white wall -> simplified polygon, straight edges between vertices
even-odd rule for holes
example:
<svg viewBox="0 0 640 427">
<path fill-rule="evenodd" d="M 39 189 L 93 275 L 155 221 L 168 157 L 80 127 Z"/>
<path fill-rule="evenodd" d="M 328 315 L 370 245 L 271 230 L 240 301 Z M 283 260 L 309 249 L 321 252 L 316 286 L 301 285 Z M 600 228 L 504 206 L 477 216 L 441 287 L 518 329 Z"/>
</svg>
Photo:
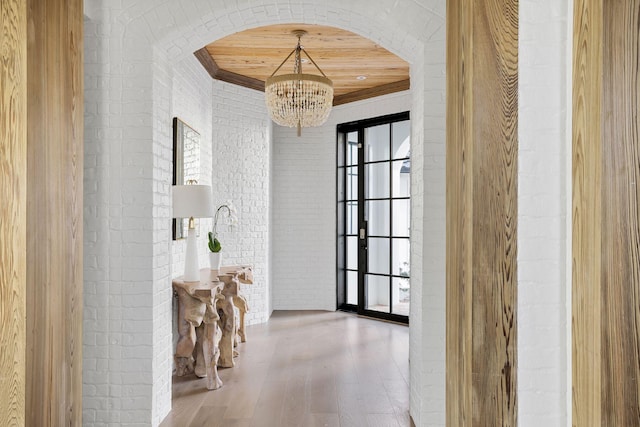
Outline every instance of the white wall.
<svg viewBox="0 0 640 427">
<path fill-rule="evenodd" d="M 213 81 L 213 157 L 212 179 L 214 203 L 219 206 L 229 200 L 237 207 L 238 225 L 231 229 L 225 226 L 218 225 L 218 237 L 223 247 L 223 265 L 253 264 L 254 281 L 253 285 L 241 285 L 241 293 L 246 296 L 249 308 L 246 318 L 248 324 L 265 322 L 270 314 L 269 253 L 269 232 L 271 139 L 268 115 L 266 110 L 263 93 L 222 82 Z"/>
<path fill-rule="evenodd" d="M 412 101 L 412 226 L 411 230 L 412 240 L 411 255 L 412 287 L 410 327 L 411 408 L 416 425 L 445 426 L 445 350 L 446 288 L 445 284 L 446 254 L 446 175 L 445 116 L 446 112 L 445 77 L 446 62 L 445 55 L 446 28 L 443 24 L 430 34 L 424 45 L 424 64 L 413 64 L 411 71 L 412 88 L 417 94 Z M 417 278 L 421 278 L 421 286 L 413 286 Z M 420 128 L 424 132 L 414 132 Z M 419 419 L 413 414 L 420 414 Z"/>
<path fill-rule="evenodd" d="M 172 334 L 171 323 L 166 320 L 171 318 L 172 290 L 166 284 L 171 271 L 171 251 L 170 247 L 171 231 L 169 227 L 171 215 L 172 149 L 171 99 L 173 83 L 169 58 L 161 51 L 153 50 L 154 63 L 164 65 L 160 70 L 153 70 L 152 89 L 153 96 L 158 102 L 153 103 L 152 120 L 160 125 L 153 127 L 152 147 L 153 177 L 152 183 L 153 205 L 151 221 L 153 225 L 151 266 L 152 288 L 141 294 L 141 298 L 150 298 L 152 310 L 151 318 L 145 317 L 146 322 L 150 320 L 151 334 L 150 345 L 145 347 L 152 352 L 151 379 L 147 386 L 151 391 L 151 401 L 142 391 L 134 396 L 122 395 L 120 403 L 133 407 L 137 404 L 151 404 L 151 422 L 162 419 L 171 407 Z M 127 363 L 129 357 L 139 357 L 140 351 L 136 343 L 123 343 L 122 350 L 124 354 L 123 363 Z M 128 308 L 132 313 L 136 312 L 137 304 L 131 304 Z M 127 422 L 127 411 L 123 411 L 121 422 Z M 137 332 L 142 336 L 146 331 L 143 327 Z M 147 415 L 142 412 L 138 416 L 144 420 Z M 138 79 L 134 79 L 130 84 L 135 85 Z M 130 327 L 125 321 L 124 328 Z M 132 184 L 124 182 L 125 187 Z M 134 204 L 135 209 L 141 208 Z M 136 246 L 131 247 L 136 251 Z"/>
<path fill-rule="evenodd" d="M 571 0 L 521 0 L 520 5 L 519 38 L 519 119 L 518 238 L 518 426 L 568 426 L 571 408 L 566 405 L 571 385 L 568 374 L 571 351 L 567 313 L 569 313 L 567 293 L 571 286 L 566 276 L 571 264 L 566 251 L 570 241 L 570 227 L 567 227 L 568 205 L 570 201 L 571 133 L 567 118 L 571 116 L 570 71 L 572 54 L 570 37 L 572 25 Z"/>
<path fill-rule="evenodd" d="M 157 408 L 164 406 L 158 401 L 167 400 L 167 375 L 158 375 L 157 358 L 168 353 L 168 325 L 154 325 L 154 317 L 161 305 L 159 297 L 165 287 L 161 286 L 158 277 L 169 272 L 168 242 L 159 223 L 165 214 L 169 188 L 161 184 L 163 152 L 154 145 L 153 117 L 154 113 L 151 50 L 136 50 L 133 43 L 126 52 L 122 46 L 123 24 L 117 20 L 118 11 L 99 4 L 92 10 L 93 20 L 85 20 L 85 164 L 84 187 L 84 309 L 83 336 L 83 424 L 92 425 L 149 423 L 153 417 L 160 418 Z"/>
</svg>

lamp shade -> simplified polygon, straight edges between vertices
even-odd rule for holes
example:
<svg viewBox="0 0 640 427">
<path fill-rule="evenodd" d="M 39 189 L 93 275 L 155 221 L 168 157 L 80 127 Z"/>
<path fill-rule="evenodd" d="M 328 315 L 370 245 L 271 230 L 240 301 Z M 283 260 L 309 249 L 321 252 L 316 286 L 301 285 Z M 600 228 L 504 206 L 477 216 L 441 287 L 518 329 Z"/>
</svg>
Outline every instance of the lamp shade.
<svg viewBox="0 0 640 427">
<path fill-rule="evenodd" d="M 173 187 L 173 218 L 200 218 L 213 217 L 214 213 L 214 209 L 212 197 L 212 190 L 210 186 L 204 185 L 177 185 Z"/>
</svg>

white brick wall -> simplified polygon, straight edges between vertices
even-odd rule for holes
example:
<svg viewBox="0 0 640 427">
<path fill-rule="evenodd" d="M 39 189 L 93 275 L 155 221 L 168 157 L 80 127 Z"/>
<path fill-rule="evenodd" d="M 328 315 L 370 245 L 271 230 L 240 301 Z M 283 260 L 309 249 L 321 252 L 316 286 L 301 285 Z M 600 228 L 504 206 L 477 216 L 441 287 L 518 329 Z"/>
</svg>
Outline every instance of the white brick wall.
<svg viewBox="0 0 640 427">
<path fill-rule="evenodd" d="M 230 229 L 219 221 L 218 230 L 218 237 L 222 245 L 223 265 L 253 264 L 254 283 L 250 285 L 241 285 L 241 291 L 247 298 L 250 310 L 246 317 L 246 323 L 251 324 L 265 322 L 270 314 L 269 289 L 269 267 L 267 262 L 269 255 L 270 165 L 271 149 L 271 137 L 263 93 L 222 82 L 213 81 L 213 194 L 216 205 L 224 204 L 228 199 L 237 207 L 238 225 Z"/>
<path fill-rule="evenodd" d="M 171 238 L 171 231 L 169 227 L 171 215 L 171 199 L 170 186 L 172 182 L 172 139 L 171 114 L 171 92 L 172 84 L 168 58 L 160 51 L 155 50 L 154 55 L 154 63 L 164 65 L 163 67 L 155 66 L 153 78 L 153 120 L 160 125 L 154 127 L 153 144 L 154 177 L 153 250 L 152 266 L 153 272 L 153 298 L 152 327 L 153 339 L 152 392 L 151 419 L 154 424 L 163 419 L 171 409 L 171 383 L 172 355 L 171 323 L 166 320 L 171 315 L 171 289 L 167 284 L 170 273 L 171 254 L 168 243 Z"/>
<path fill-rule="evenodd" d="M 571 286 L 566 274 L 570 267 L 570 259 L 567 255 L 567 247 L 570 243 L 570 230 L 567 226 L 567 204 L 570 200 L 571 134 L 567 119 L 571 110 L 571 98 L 567 89 L 570 85 L 571 42 L 568 38 L 572 28 L 572 0 L 520 0 L 519 57 L 519 125 L 518 234 L 518 426 L 568 426 L 571 408 L 567 403 L 570 394 L 569 365 L 571 354 L 569 325 L 567 321 L 569 299 L 567 293 Z"/>
<path fill-rule="evenodd" d="M 116 425 L 130 423 L 149 423 L 152 409 L 154 349 L 153 325 L 155 272 L 153 266 L 156 251 L 154 243 L 154 174 L 152 113 L 150 52 L 136 49 L 136 43 L 131 44 L 129 53 L 122 50 L 120 38 L 123 28 L 116 20 L 118 11 L 97 5 L 93 10 L 94 21 L 85 20 L 85 140 L 84 273 L 85 281 L 83 339 L 83 425 Z"/>
<path fill-rule="evenodd" d="M 439 157 L 444 148 L 444 118 L 430 113 L 445 104 L 443 98 L 426 99 L 430 91 L 443 91 L 444 83 L 437 80 L 435 90 L 429 83 L 428 76 L 444 77 L 444 63 L 440 56 L 423 56 L 431 42 L 445 46 L 442 37 L 446 4 L 443 0 L 386 2 L 326 0 L 296 0 L 285 4 L 275 0 L 236 1 L 186 0 L 159 2 L 152 0 L 111 1 L 85 0 L 90 14 L 87 62 L 87 152 L 85 188 L 85 381 L 84 420 L 85 425 L 157 425 L 168 409 L 168 383 L 170 347 L 170 282 L 173 246 L 170 242 L 170 122 L 173 107 L 174 71 L 172 67 L 209 42 L 242 29 L 275 23 L 304 22 L 331 25 L 357 32 L 412 61 L 412 78 L 424 76 L 412 101 L 412 110 L 425 117 L 413 117 L 414 122 L 428 130 L 424 137 L 420 127 L 414 128 L 413 142 L 424 140 L 423 166 L 414 153 L 413 170 L 433 170 L 436 178 L 444 167 Z M 245 107 L 263 105 L 260 96 L 233 92 L 221 96 L 232 121 L 246 113 L 240 122 L 212 123 L 213 149 L 213 185 L 217 177 L 216 166 L 225 177 L 243 177 L 248 185 L 242 188 L 237 181 L 219 189 L 220 202 L 230 198 L 240 207 L 240 224 L 237 231 L 222 236 L 231 262 L 254 262 L 259 284 L 251 288 L 252 321 L 263 321 L 269 311 L 269 212 L 262 209 L 269 204 L 269 124 L 260 129 L 260 111 Z M 413 293 L 423 300 L 421 308 L 436 307 L 428 321 L 412 308 L 412 414 L 418 425 L 438 425 L 445 415 L 442 401 L 427 401 L 427 394 L 444 397 L 443 364 L 439 362 L 444 352 L 443 342 L 428 339 L 443 330 L 443 300 L 428 299 L 444 290 L 444 264 L 438 260 L 444 253 L 444 243 L 436 232 L 429 241 L 433 276 L 414 275 Z M 421 198 L 416 189 L 431 191 L 434 197 L 424 202 L 424 218 L 414 217 L 413 257 L 424 252 L 419 226 L 436 227 L 444 211 L 439 201 L 444 192 L 443 183 L 436 180 L 420 186 L 420 174 L 414 172 L 414 204 Z M 247 164 L 232 168 L 233 153 L 248 157 Z M 250 251 L 241 249 L 264 237 L 268 239 Z M 224 145 L 239 141 L 243 143 L 239 153 Z M 414 375 L 414 366 L 425 374 Z M 426 277 L 426 293 L 420 290 Z M 216 151 L 220 152 L 220 163 L 216 163 Z M 274 252 L 273 264 L 280 262 Z"/>
<path fill-rule="evenodd" d="M 445 350 L 446 288 L 445 284 L 446 258 L 446 205 L 445 114 L 446 110 L 445 81 L 445 46 L 446 30 L 443 24 L 429 34 L 424 46 L 424 72 L 419 67 L 411 73 L 412 83 L 422 96 L 415 96 L 413 103 L 414 116 L 419 121 L 413 125 L 424 130 L 423 134 L 414 136 L 414 146 L 420 147 L 422 151 L 414 151 L 412 165 L 422 169 L 422 178 L 412 190 L 412 198 L 421 195 L 421 207 L 413 203 L 412 226 L 412 236 L 418 235 L 419 253 L 415 253 L 412 245 L 412 255 L 421 260 L 416 273 L 423 277 L 417 301 L 421 306 L 411 308 L 411 327 L 417 329 L 410 332 L 410 343 L 416 343 L 410 352 L 411 368 L 411 379 L 420 386 L 411 386 L 411 401 L 421 402 L 420 418 L 413 417 L 416 425 L 445 426 Z M 412 271 L 415 263 L 412 257 Z"/>
</svg>

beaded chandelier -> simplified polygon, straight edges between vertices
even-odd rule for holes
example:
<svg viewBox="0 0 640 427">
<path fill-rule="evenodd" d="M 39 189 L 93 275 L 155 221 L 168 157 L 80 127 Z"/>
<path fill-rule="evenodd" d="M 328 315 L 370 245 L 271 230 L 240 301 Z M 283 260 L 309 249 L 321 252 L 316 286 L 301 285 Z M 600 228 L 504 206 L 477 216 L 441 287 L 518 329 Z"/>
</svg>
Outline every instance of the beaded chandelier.
<svg viewBox="0 0 640 427">
<path fill-rule="evenodd" d="M 272 120 L 281 126 L 296 127 L 300 136 L 302 127 L 313 127 L 322 125 L 327 119 L 331 110 L 333 101 L 333 83 L 326 76 L 301 45 L 301 37 L 307 33 L 303 30 L 296 30 L 292 32 L 298 39 L 297 46 L 285 59 L 265 82 L 266 105 Z M 302 51 L 322 75 L 306 74 L 302 73 L 301 51 Z M 275 75 L 293 54 L 294 56 L 294 74 Z"/>
</svg>

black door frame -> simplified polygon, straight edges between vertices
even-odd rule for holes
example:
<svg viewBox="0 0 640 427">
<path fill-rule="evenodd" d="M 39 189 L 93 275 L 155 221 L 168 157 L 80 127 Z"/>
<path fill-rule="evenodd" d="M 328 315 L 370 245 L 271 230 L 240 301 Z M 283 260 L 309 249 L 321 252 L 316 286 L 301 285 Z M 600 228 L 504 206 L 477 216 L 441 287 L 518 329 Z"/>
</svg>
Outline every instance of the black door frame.
<svg viewBox="0 0 640 427">
<path fill-rule="evenodd" d="M 408 316 L 391 313 L 392 309 L 392 294 L 389 295 L 390 301 L 390 312 L 388 313 L 367 309 L 365 278 L 368 268 L 367 252 L 368 228 L 365 219 L 364 199 L 365 191 L 365 184 L 364 173 L 365 169 L 364 154 L 364 134 L 366 128 L 403 121 L 410 120 L 410 112 L 404 112 L 351 122 L 338 125 L 336 130 L 337 152 L 336 164 L 337 168 L 336 180 L 337 196 L 337 216 L 336 227 L 337 243 L 336 260 L 337 306 L 339 310 L 354 312 L 364 316 L 408 324 Z M 356 233 L 347 234 L 347 227 L 346 223 L 347 215 L 347 167 L 347 134 L 358 131 L 358 160 L 357 164 L 358 176 L 358 229 Z M 347 284 L 346 277 L 348 271 L 346 261 L 347 250 L 346 252 L 347 237 L 358 237 L 358 305 L 348 304 L 346 300 L 347 296 L 346 288 Z M 382 198 L 389 201 L 392 215 L 393 211 L 392 205 L 393 195 L 390 193 L 388 198 Z M 390 223 L 389 245 L 392 245 L 392 228 Z M 359 236 L 360 230 L 364 230 L 365 236 Z M 390 268 L 389 275 L 391 281 L 393 275 Z M 390 292 L 393 290 L 390 280 Z M 389 162 L 395 160 L 390 158 Z"/>
</svg>

